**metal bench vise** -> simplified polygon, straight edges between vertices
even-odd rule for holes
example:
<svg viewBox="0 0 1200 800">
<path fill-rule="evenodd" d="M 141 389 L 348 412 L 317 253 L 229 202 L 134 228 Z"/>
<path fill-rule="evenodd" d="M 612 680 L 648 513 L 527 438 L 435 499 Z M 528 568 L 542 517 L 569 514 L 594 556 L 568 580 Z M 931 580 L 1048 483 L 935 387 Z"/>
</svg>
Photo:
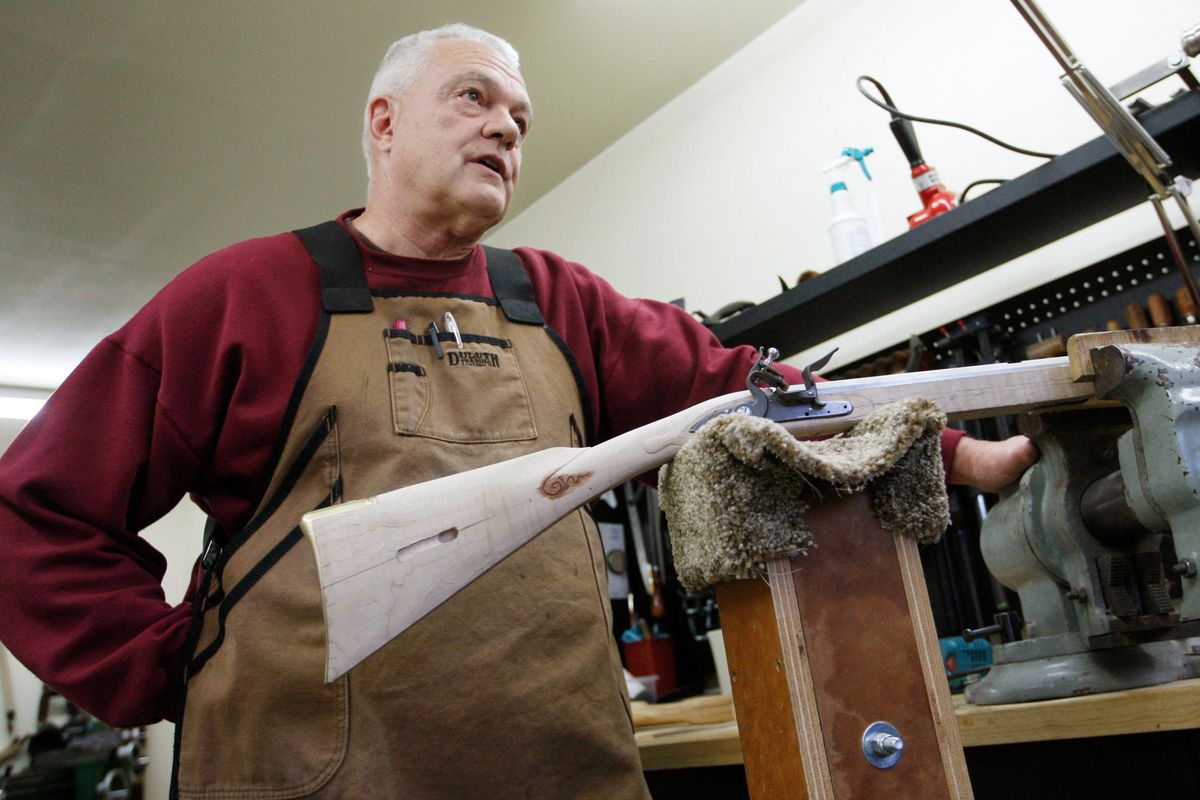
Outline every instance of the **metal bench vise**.
<svg viewBox="0 0 1200 800">
<path fill-rule="evenodd" d="M 981 528 L 981 548 L 989 569 L 1000 582 L 1018 593 L 1026 626 L 1024 639 L 996 646 L 992 671 L 982 680 L 966 688 L 968 702 L 985 705 L 1065 697 L 1152 685 L 1200 675 L 1200 429 L 1200 344 L 1113 344 L 1092 351 L 1097 397 L 1120 406 L 1024 416 L 1021 425 L 1041 451 L 1041 459 L 1024 474 L 1015 493 L 998 502 Z"/>
</svg>

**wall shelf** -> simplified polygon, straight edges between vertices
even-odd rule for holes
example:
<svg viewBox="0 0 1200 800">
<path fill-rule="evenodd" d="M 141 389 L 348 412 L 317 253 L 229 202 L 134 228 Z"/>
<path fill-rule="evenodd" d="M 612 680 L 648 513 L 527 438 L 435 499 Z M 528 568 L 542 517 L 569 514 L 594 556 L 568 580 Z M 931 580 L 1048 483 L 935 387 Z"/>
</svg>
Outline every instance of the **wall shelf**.
<svg viewBox="0 0 1200 800">
<path fill-rule="evenodd" d="M 1148 199 L 1149 188 L 1103 135 L 944 214 L 814 278 L 749 309 L 712 328 L 724 345 L 774 346 L 786 357 L 910 304 L 1134 206 Z M 1189 91 L 1140 115 L 1139 120 L 1174 160 L 1174 171 L 1194 178 L 1200 173 L 1200 91 Z"/>
</svg>

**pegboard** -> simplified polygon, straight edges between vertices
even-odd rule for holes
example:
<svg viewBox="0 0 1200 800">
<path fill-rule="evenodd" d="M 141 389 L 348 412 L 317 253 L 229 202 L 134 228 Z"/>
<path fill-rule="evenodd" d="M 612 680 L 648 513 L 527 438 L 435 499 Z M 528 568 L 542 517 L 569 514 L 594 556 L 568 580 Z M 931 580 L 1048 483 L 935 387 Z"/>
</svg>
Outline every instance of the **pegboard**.
<svg viewBox="0 0 1200 800">
<path fill-rule="evenodd" d="M 1028 359 L 1027 349 L 1042 341 L 1083 332 L 1105 330 L 1110 320 L 1129 328 L 1125 307 L 1135 303 L 1146 309 L 1148 298 L 1155 293 L 1165 296 L 1176 324 L 1187 324 L 1174 301 L 1174 294 L 1183 284 L 1164 237 L 1157 237 L 1138 246 L 966 316 L 948 320 L 919 336 L 927 352 L 920 368 L 938 368 L 996 360 L 1013 361 Z M 900 354 L 908 352 L 910 342 L 902 342 L 847 365 L 828 377 L 837 378 L 859 374 L 873 364 L 879 369 L 889 362 L 894 367 L 905 363 Z M 1194 272 L 1200 267 L 1200 250 L 1186 227 L 1175 233 Z"/>
<path fill-rule="evenodd" d="M 1109 258 L 991 307 L 984 312 L 998 329 L 999 336 L 1027 345 L 1059 334 L 1069 335 L 1090 330 L 1104 330 L 1108 320 L 1115 320 L 1125 327 L 1130 327 L 1125 317 L 1125 307 L 1136 302 L 1145 309 L 1149 296 L 1157 292 L 1169 300 L 1175 324 L 1185 324 L 1173 301 L 1173 294 L 1183 284 L 1164 238 L 1159 237 L 1118 255 Z M 1176 232 L 1185 255 L 1194 269 L 1200 262 L 1200 252 L 1187 230 Z"/>
</svg>

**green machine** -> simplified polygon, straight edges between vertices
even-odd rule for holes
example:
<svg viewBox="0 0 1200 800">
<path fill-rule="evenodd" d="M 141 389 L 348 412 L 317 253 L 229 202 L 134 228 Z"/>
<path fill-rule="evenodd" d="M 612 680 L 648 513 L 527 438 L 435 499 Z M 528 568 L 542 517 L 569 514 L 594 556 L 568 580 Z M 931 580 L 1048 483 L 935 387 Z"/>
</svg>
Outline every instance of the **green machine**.
<svg viewBox="0 0 1200 800">
<path fill-rule="evenodd" d="M 1196 569 L 1200 556 L 1200 344 L 1114 344 L 1094 351 L 1097 398 L 1120 402 L 1109 407 L 1024 417 L 1021 425 L 1041 450 L 1041 459 L 1023 476 L 1016 491 L 993 507 L 981 531 L 981 546 L 988 568 L 999 581 L 1019 594 L 1026 638 L 996 646 L 991 673 L 965 690 L 969 702 L 986 705 L 1074 696 L 1158 684 L 1200 675 L 1200 588 Z"/>
</svg>

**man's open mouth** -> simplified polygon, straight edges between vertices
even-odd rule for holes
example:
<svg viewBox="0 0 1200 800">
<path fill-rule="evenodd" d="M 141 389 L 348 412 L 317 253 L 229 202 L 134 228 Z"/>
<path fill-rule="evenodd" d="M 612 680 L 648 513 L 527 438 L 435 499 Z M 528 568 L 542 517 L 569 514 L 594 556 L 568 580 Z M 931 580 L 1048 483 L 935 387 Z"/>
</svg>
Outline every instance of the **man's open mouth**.
<svg viewBox="0 0 1200 800">
<path fill-rule="evenodd" d="M 489 156 L 485 156 L 475 161 L 490 169 L 503 177 L 504 172 L 502 163 L 499 159 Z"/>
</svg>

